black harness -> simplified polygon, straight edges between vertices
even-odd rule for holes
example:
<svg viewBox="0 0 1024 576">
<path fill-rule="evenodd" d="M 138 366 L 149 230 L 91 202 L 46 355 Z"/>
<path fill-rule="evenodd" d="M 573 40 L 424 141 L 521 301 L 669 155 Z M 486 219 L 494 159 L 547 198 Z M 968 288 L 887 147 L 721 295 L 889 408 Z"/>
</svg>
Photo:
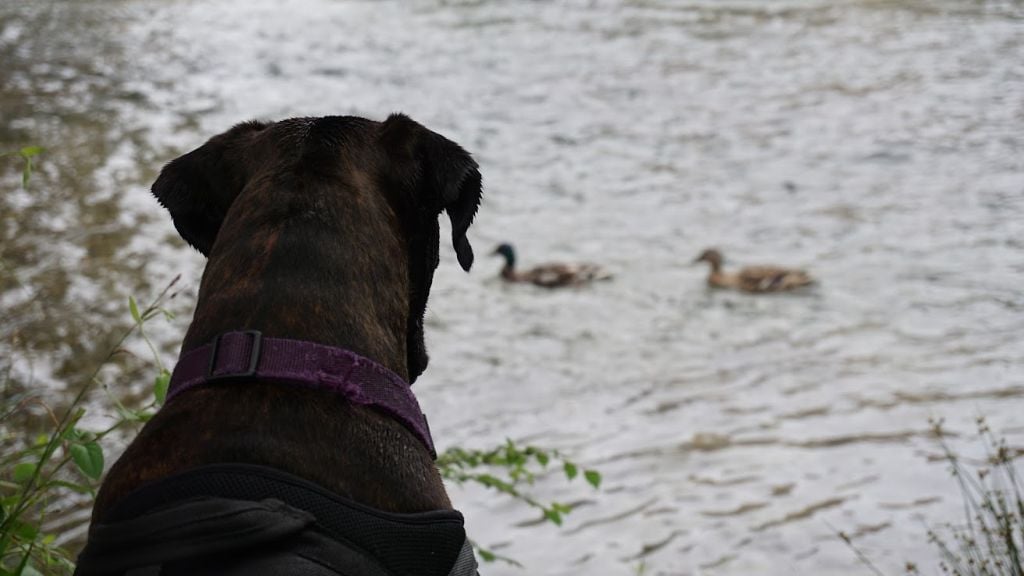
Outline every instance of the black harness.
<svg viewBox="0 0 1024 576">
<path fill-rule="evenodd" d="M 346 499 L 318 485 L 276 469 L 246 464 L 217 464 L 194 469 L 146 486 L 127 496 L 99 523 L 92 525 L 88 544 L 79 557 L 75 576 L 291 576 L 477 576 L 477 566 L 459 511 L 446 510 L 412 514 L 386 513 Z"/>
</svg>

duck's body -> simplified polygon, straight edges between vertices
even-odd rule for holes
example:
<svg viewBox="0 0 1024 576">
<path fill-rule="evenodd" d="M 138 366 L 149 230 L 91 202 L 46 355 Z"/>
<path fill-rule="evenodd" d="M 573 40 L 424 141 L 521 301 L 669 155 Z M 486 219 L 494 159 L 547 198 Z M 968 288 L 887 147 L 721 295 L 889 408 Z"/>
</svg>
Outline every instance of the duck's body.
<svg viewBox="0 0 1024 576">
<path fill-rule="evenodd" d="M 551 263 L 539 265 L 526 270 L 517 270 L 515 250 L 511 245 L 506 243 L 498 246 L 493 254 L 504 256 L 505 264 L 500 273 L 500 277 L 507 282 L 522 283 L 531 283 L 540 287 L 553 288 L 571 286 L 577 286 L 600 280 L 610 279 L 612 275 L 597 265 L 588 263 L 567 264 L 563 263 Z"/>
<path fill-rule="evenodd" d="M 815 282 L 813 278 L 803 270 L 771 266 L 754 266 L 744 268 L 734 273 L 722 272 L 722 265 L 723 257 L 719 251 L 712 249 L 707 249 L 694 262 L 706 261 L 711 265 L 711 271 L 707 280 L 709 286 L 717 288 L 729 288 L 751 293 L 762 293 L 788 291 L 808 286 Z"/>
</svg>

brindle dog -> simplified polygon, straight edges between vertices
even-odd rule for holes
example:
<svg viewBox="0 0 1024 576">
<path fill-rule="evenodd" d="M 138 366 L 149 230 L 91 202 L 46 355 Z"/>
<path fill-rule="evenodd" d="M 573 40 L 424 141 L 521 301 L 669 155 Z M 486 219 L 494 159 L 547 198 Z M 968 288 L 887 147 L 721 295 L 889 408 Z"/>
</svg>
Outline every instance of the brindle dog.
<svg viewBox="0 0 1024 576">
<path fill-rule="evenodd" d="M 460 265 L 468 272 L 474 257 L 466 235 L 481 199 L 481 177 L 474 159 L 458 145 L 397 113 L 382 123 L 354 117 L 295 118 L 274 123 L 250 122 L 237 125 L 167 165 L 152 188 L 157 199 L 168 209 L 182 238 L 208 257 L 194 318 L 182 345 L 182 354 L 211 341 L 218 334 L 239 330 L 260 330 L 264 336 L 302 340 L 347 349 L 374 360 L 411 383 L 424 371 L 428 359 L 424 344 L 423 319 L 438 255 L 440 212 L 446 211 L 451 220 L 452 240 Z M 193 388 L 163 406 L 109 471 L 96 501 L 92 522 L 102 522 L 112 508 L 137 488 L 180 472 L 213 463 L 243 463 L 267 466 L 293 474 L 374 509 L 402 513 L 452 509 L 429 450 L 404 426 L 373 408 L 353 405 L 332 392 L 263 382 L 234 381 Z"/>
</svg>

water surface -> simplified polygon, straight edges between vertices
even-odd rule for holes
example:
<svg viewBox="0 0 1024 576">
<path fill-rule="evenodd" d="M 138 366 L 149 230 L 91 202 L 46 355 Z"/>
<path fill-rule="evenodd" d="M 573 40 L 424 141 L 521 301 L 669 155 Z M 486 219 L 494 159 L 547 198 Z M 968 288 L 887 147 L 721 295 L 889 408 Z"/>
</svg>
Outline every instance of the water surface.
<svg viewBox="0 0 1024 576">
<path fill-rule="evenodd" d="M 924 525 L 960 518 L 960 500 L 927 430 L 929 417 L 944 417 L 953 432 L 969 434 L 979 413 L 1018 446 L 1022 443 L 1024 219 L 1024 9 L 1016 2 L 815 1 L 771 2 L 379 2 L 215 1 L 34 3 L 0 8 L 0 142 L 6 150 L 36 142 L 50 149 L 29 192 L 18 191 L 16 165 L 4 165 L 0 221 L 3 321 L 15 381 L 47 383 L 56 390 L 103 345 L 111 325 L 122 321 L 125 295 L 153 293 L 179 272 L 184 275 L 180 309 L 189 310 L 203 261 L 180 242 L 147 188 L 161 164 L 243 119 L 353 113 L 378 119 L 398 110 L 461 143 L 478 158 L 485 180 L 485 202 L 471 236 L 479 256 L 472 275 L 463 274 L 445 245 L 427 319 L 432 365 L 416 387 L 440 446 L 488 447 L 508 437 L 555 447 L 605 474 L 600 492 L 543 476 L 535 495 L 579 504 L 562 528 L 536 524 L 534 513 L 478 490 L 452 490 L 476 540 L 545 574 L 833 574 L 867 572 L 834 533 L 842 529 L 887 573 L 900 573 L 906 560 L 934 567 Z M 761 297 L 709 291 L 692 259 L 707 245 L 721 248 L 732 265 L 773 263 L 807 267 L 822 283 L 805 294 Z M 553 259 L 598 261 L 617 273 L 614 282 L 559 293 L 501 284 L 486 253 L 501 240 L 515 242 L 524 265 Z M 157 331 L 171 362 L 187 322 L 187 313 Z M 521 574 L 516 568 L 493 564 L 486 574 Z"/>
</svg>

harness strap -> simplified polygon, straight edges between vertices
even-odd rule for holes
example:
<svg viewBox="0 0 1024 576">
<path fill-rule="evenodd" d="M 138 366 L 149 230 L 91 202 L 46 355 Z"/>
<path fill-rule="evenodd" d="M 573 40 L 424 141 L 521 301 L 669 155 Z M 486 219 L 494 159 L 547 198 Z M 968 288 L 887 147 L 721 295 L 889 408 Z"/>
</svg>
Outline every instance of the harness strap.
<svg viewBox="0 0 1024 576">
<path fill-rule="evenodd" d="M 436 453 L 426 419 L 408 383 L 395 373 L 374 361 L 348 350 L 305 341 L 265 337 L 259 331 L 236 331 L 218 335 L 212 342 L 184 353 L 180 358 L 172 374 L 167 397 L 168 401 L 197 386 L 232 381 L 264 381 L 279 382 L 336 392 L 354 404 L 372 407 L 385 413 L 402 424 L 416 436 L 436 460 Z"/>
<path fill-rule="evenodd" d="M 298 533 L 316 520 L 312 514 L 288 506 L 279 500 L 267 499 L 258 502 L 215 498 L 198 498 L 142 516 L 111 524 L 101 523 L 92 528 L 89 538 L 89 552 L 76 573 L 81 576 L 100 574 L 153 571 L 152 567 L 190 558 L 205 557 L 268 544 Z"/>
<path fill-rule="evenodd" d="M 147 485 L 126 496 L 90 529 L 89 541 L 80 556 L 75 576 L 278 576 L 297 573 L 308 576 L 476 576 L 474 552 L 466 537 L 461 514 L 453 509 L 407 514 L 388 513 L 358 503 L 294 475 L 268 467 L 245 464 L 218 464 L 199 467 Z"/>
</svg>

